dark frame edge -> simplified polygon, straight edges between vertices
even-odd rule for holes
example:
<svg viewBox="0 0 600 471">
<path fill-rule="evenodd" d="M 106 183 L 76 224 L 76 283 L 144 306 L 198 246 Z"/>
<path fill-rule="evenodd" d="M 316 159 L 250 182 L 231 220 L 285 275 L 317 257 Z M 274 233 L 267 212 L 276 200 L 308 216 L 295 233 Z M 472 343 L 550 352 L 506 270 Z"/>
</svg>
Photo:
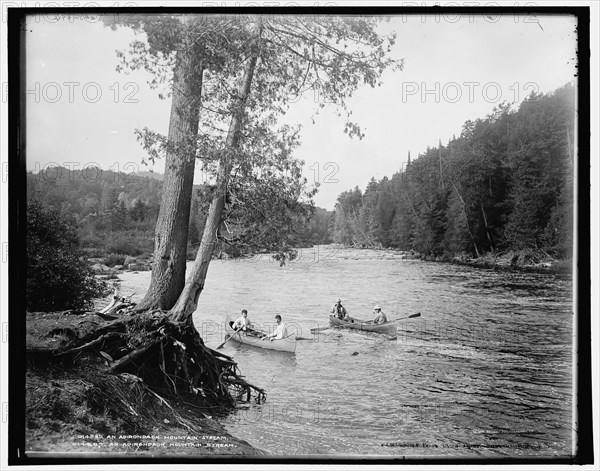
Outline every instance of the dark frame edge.
<svg viewBox="0 0 600 471">
<path fill-rule="evenodd" d="M 577 354 L 574 368 L 577 372 L 576 388 L 577 400 L 576 420 L 577 448 L 574 455 L 574 464 L 594 464 L 592 397 L 592 390 L 590 378 L 591 372 L 591 274 L 590 251 L 591 240 L 590 225 L 591 221 L 590 202 L 590 164 L 591 160 L 590 145 L 591 138 L 590 111 L 590 7 L 578 8 L 577 23 L 577 46 L 578 64 L 577 107 L 578 145 L 577 214 L 578 222 L 577 243 L 578 249 L 576 266 L 577 276 Z"/>
<path fill-rule="evenodd" d="M 8 50 L 8 68 L 14 72 L 8 75 L 9 159 L 9 240 L 12 248 L 9 252 L 9 317 L 11 334 L 9 338 L 9 406 L 8 465 L 59 464 L 84 464 L 117 463 L 111 460 L 29 458 L 25 456 L 25 344 L 25 283 L 26 269 L 22 258 L 26 253 L 25 223 L 26 219 L 25 76 L 25 37 L 20 24 L 27 15 L 42 10 L 46 13 L 65 12 L 65 8 L 9 8 L 7 24 Z M 591 277 L 590 254 L 590 169 L 590 7 L 565 6 L 561 7 L 526 7 L 521 9 L 541 13 L 571 14 L 577 17 L 578 65 L 578 118 L 578 211 L 579 228 L 577 233 L 578 251 L 576 270 L 578 275 L 577 338 L 577 362 L 574 366 L 579 373 L 591 373 L 591 322 L 590 283 Z M 578 447 L 573 457 L 550 460 L 557 464 L 594 464 L 592 401 L 591 383 L 584 374 L 578 374 L 576 382 L 577 394 Z M 405 460 L 380 458 L 379 464 L 419 463 L 424 464 L 453 464 L 458 461 L 467 464 L 540 464 L 547 460 L 532 460 L 519 458 L 474 460 L 455 458 Z M 288 464 L 302 462 L 309 464 L 329 463 L 348 464 L 366 463 L 365 459 L 293 459 L 269 458 L 249 459 L 206 459 L 205 463 Z M 317 10 L 324 13 L 363 12 L 398 14 L 407 8 L 387 7 L 366 9 L 359 7 L 341 8 L 321 7 Z M 482 13 L 493 8 L 485 7 L 443 7 L 438 9 L 416 7 L 408 10 L 412 13 L 430 12 L 449 13 L 458 11 Z M 164 461 L 159 459 L 135 457 L 130 463 L 198 463 L 184 458 L 174 458 Z M 233 13 L 242 11 L 251 13 L 264 12 L 266 8 L 218 8 L 218 13 L 227 10 Z M 135 9 L 125 8 L 119 10 L 126 12 L 158 11 L 162 8 L 151 7 Z M 281 13 L 300 13 L 304 8 L 274 8 Z M 182 7 L 183 11 L 214 10 L 205 8 Z M 90 11 L 114 11 L 113 8 L 84 9 Z M 499 7 L 500 11 L 514 11 L 514 7 Z M 164 8 L 165 13 L 173 9 Z"/>
<path fill-rule="evenodd" d="M 24 8 L 7 9 L 7 38 L 12 47 L 8 48 L 8 68 L 14 72 L 8 75 L 8 115 L 9 119 L 8 148 L 9 161 L 8 176 L 9 243 L 12 250 L 8 251 L 9 324 L 10 330 L 8 345 L 9 368 L 8 409 L 8 465 L 23 464 L 25 447 L 25 341 L 19 341 L 25 337 L 25 265 L 22 260 L 26 253 L 25 223 L 26 219 L 26 185 L 25 130 L 26 113 L 23 89 L 25 85 L 25 39 L 22 24 L 27 13 Z"/>
</svg>

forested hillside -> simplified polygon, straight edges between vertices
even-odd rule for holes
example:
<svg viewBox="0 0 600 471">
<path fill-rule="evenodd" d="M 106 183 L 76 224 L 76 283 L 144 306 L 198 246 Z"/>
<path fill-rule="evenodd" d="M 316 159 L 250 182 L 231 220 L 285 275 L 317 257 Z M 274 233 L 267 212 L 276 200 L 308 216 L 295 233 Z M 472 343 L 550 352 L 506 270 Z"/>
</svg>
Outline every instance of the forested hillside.
<svg viewBox="0 0 600 471">
<path fill-rule="evenodd" d="M 73 170 L 63 167 L 50 167 L 43 172 L 27 174 L 27 198 L 35 200 L 44 206 L 53 208 L 59 212 L 61 220 L 74 224 L 78 230 L 80 243 L 91 256 L 106 257 L 112 254 L 137 256 L 152 254 L 155 228 L 162 195 L 162 174 L 152 174 L 148 172 L 129 174 L 92 167 L 81 170 Z M 300 223 L 296 229 L 298 246 L 330 242 L 330 228 L 333 224 L 333 213 L 316 207 L 313 217 L 306 223 Z M 208 208 L 206 187 L 194 186 L 189 231 L 189 258 L 193 257 L 199 245 Z M 219 249 L 231 253 L 233 248 L 224 246 Z"/>
<path fill-rule="evenodd" d="M 363 194 L 358 187 L 338 196 L 333 241 L 351 246 L 394 247 L 436 256 L 463 254 L 478 256 L 488 253 L 529 249 L 541 251 L 556 257 L 567 258 L 571 255 L 573 206 L 572 199 L 574 151 L 573 147 L 575 90 L 571 83 L 549 94 L 532 94 L 516 109 L 503 103 L 485 118 L 466 122 L 459 135 L 446 144 L 427 149 L 400 171 L 379 181 L 372 178 Z"/>
<path fill-rule="evenodd" d="M 72 170 L 62 167 L 52 167 L 36 174 L 27 173 L 27 188 L 28 198 L 36 200 L 59 211 L 61 219 L 73 223 L 78 229 L 80 243 L 91 255 L 103 256 L 111 253 L 136 256 L 152 252 L 154 227 L 160 204 L 162 183 L 156 179 L 91 167 L 81 170 Z"/>
<path fill-rule="evenodd" d="M 465 254 L 476 256 L 513 250 L 535 249 L 559 258 L 569 258 L 572 244 L 572 189 L 573 185 L 574 87 L 570 83 L 552 93 L 531 95 L 516 109 L 503 104 L 485 118 L 466 122 L 459 135 L 446 144 L 427 149 L 407 164 L 405 169 L 378 181 L 372 178 L 364 192 L 357 187 L 339 195 L 335 213 L 317 207 L 309 223 L 298 222 L 296 239 L 299 246 L 333 242 L 356 247 L 393 247 L 435 256 Z M 58 210 L 62 219 L 72 221 L 78 228 L 82 246 L 98 256 L 114 253 L 134 256 L 152 253 L 155 224 L 161 199 L 162 183 L 160 174 L 129 174 L 92 167 L 82 170 L 53 167 L 36 174 L 28 173 L 28 196 Z M 207 209 L 207 188 L 196 186 L 192 198 L 189 250 L 192 256 L 200 241 Z"/>
</svg>

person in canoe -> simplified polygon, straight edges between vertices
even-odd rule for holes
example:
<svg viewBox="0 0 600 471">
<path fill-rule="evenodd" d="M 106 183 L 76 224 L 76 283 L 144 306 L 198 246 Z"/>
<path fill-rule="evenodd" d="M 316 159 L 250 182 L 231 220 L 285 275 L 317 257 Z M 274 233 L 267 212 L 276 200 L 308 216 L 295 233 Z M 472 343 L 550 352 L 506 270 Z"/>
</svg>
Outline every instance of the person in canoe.
<svg viewBox="0 0 600 471">
<path fill-rule="evenodd" d="M 347 320 L 349 316 L 348 315 L 346 308 L 342 305 L 342 301 L 338 298 L 337 302 L 335 303 L 330 312 L 340 319 L 345 320 Z"/>
<path fill-rule="evenodd" d="M 276 340 L 287 338 L 288 334 L 287 333 L 287 329 L 284 323 L 282 323 L 282 318 L 280 315 L 276 315 L 275 318 L 277 323 L 277 327 L 275 329 L 271 334 L 265 335 L 262 340 L 268 339 L 267 338 L 271 341 Z"/>
<path fill-rule="evenodd" d="M 246 309 L 241 310 L 241 316 L 233 322 L 232 327 L 235 331 L 241 330 L 251 335 L 255 332 L 253 328 L 252 324 L 248 317 L 248 313 Z"/>
<path fill-rule="evenodd" d="M 372 322 L 375 324 L 382 324 L 386 322 L 387 322 L 387 317 L 378 304 L 374 308 L 374 313 L 375 317 Z"/>
</svg>

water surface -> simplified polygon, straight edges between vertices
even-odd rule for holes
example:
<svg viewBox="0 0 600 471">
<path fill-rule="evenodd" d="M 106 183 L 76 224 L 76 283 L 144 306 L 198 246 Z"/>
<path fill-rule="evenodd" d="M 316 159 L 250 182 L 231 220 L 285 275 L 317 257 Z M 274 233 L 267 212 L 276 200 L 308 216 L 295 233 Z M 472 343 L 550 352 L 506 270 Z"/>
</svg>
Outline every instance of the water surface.
<svg viewBox="0 0 600 471">
<path fill-rule="evenodd" d="M 323 246 L 302 250 L 299 259 L 282 267 L 266 255 L 242 260 L 213 260 L 194 320 L 209 347 L 215 347 L 223 341 L 223 321 L 228 314 L 234 317 L 245 307 L 251 320 L 272 329 L 275 314 L 281 314 L 288 328 L 309 339 L 298 342 L 295 354 L 275 352 L 228 342 L 222 352 L 233 356 L 248 381 L 267 390 L 267 403 L 243 406 L 223 421 L 229 432 L 270 453 L 281 455 L 471 456 L 476 457 L 531 456 L 570 456 L 572 447 L 572 283 L 570 277 L 546 274 L 524 274 L 405 259 L 393 251 L 346 250 Z M 422 317 L 398 322 L 398 338 L 391 341 L 376 334 L 335 330 L 312 336 L 309 328 L 327 324 L 328 310 L 340 296 L 352 317 L 370 318 L 374 304 L 380 304 L 390 320 L 420 312 Z M 150 272 L 121 274 L 123 295 L 136 291 L 133 300 L 138 302 L 149 284 Z"/>
</svg>

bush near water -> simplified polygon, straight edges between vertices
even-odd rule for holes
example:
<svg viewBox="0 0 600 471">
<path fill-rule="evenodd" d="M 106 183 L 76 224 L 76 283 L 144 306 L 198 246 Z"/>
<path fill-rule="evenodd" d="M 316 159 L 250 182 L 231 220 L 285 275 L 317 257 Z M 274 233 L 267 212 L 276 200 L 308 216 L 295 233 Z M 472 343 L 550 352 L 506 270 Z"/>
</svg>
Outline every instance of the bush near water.
<svg viewBox="0 0 600 471">
<path fill-rule="evenodd" d="M 87 308 L 91 299 L 106 294 L 106 285 L 95 278 L 86 261 L 80 248 L 75 226 L 61 219 L 59 214 L 51 208 L 46 207 L 37 201 L 33 200 L 27 204 L 27 267 L 26 304 L 28 310 L 42 310 L 53 311 Z"/>
</svg>

